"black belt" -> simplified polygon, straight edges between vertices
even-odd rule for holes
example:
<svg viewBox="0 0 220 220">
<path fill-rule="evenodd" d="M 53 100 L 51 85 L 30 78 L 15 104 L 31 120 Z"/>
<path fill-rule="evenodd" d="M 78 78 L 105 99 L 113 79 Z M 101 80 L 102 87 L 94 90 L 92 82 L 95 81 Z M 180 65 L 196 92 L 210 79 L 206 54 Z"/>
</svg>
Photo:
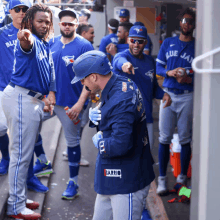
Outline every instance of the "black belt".
<svg viewBox="0 0 220 220">
<path fill-rule="evenodd" d="M 38 99 L 41 100 L 45 97 L 42 95 L 38 97 L 35 97 L 38 93 L 31 90 L 28 90 L 30 91 L 26 94 L 29 95 Z M 11 82 L 8 84 L 13 87 L 14 88 L 15 88 L 15 84 Z"/>
</svg>

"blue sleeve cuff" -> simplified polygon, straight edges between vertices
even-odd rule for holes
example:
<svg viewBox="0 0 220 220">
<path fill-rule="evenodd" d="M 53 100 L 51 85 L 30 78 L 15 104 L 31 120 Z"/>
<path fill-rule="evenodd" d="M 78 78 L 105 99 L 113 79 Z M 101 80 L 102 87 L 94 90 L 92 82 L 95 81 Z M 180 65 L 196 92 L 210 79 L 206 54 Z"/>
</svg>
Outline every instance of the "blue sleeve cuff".
<svg viewBox="0 0 220 220">
<path fill-rule="evenodd" d="M 166 72 L 167 72 L 167 68 L 166 70 L 165 65 L 157 62 L 156 65 L 156 74 L 164 77 L 167 77 Z"/>
</svg>

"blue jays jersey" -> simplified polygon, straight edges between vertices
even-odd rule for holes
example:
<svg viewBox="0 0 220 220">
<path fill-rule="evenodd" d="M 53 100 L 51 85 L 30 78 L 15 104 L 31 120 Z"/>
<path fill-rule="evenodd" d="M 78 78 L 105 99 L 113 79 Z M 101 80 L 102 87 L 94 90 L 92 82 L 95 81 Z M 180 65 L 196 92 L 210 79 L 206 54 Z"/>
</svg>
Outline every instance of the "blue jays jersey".
<svg viewBox="0 0 220 220">
<path fill-rule="evenodd" d="M 165 40 L 161 46 L 157 59 L 156 58 L 157 64 L 157 74 L 162 76 L 165 77 L 163 84 L 164 87 L 175 89 L 186 90 L 193 91 L 193 82 L 190 84 L 182 84 L 178 83 L 174 77 L 169 77 L 166 75 L 166 71 L 175 69 L 179 67 L 185 68 L 187 71 L 188 76 L 192 77 L 193 78 L 194 76 L 191 65 L 194 58 L 195 50 L 195 40 L 193 40 L 189 42 L 184 42 L 179 40 L 179 36 L 175 36 L 177 37 L 173 37 L 165 39 Z M 165 69 L 165 66 L 167 66 L 167 69 Z"/>
<path fill-rule="evenodd" d="M 115 45 L 117 46 L 117 53 L 119 53 L 127 49 L 129 49 L 129 45 L 127 44 L 119 44 Z"/>
<path fill-rule="evenodd" d="M 72 107 L 78 100 L 82 91 L 83 86 L 80 81 L 72 86 L 71 81 L 75 76 L 72 68 L 73 63 L 80 55 L 88 51 L 93 50 L 93 47 L 90 42 L 86 40 L 82 37 L 80 35 L 76 35 L 76 38 L 71 42 L 65 45 L 61 41 L 61 35 L 55 38 L 50 41 L 51 49 L 54 62 L 56 77 L 57 88 L 56 97 L 56 104 L 61 106 L 65 106 Z"/>
<path fill-rule="evenodd" d="M 97 129 L 103 132 L 103 138 L 98 141 L 99 150 L 96 162 L 94 186 L 96 193 L 107 195 L 118 194 L 125 194 L 135 192 L 143 188 L 151 183 L 155 177 L 152 165 L 153 161 L 148 141 L 148 136 L 146 127 L 146 123 L 143 105 L 141 98 L 137 95 L 133 81 L 128 79 L 128 78 L 113 74 L 103 90 L 101 100 L 102 104 L 100 108 L 102 117 Z"/>
<path fill-rule="evenodd" d="M 20 45 L 20 41 L 17 41 L 15 48 L 15 55 L 13 71 L 11 78 L 11 82 L 21 87 L 41 93 L 43 95 L 47 95 L 51 91 L 56 91 L 55 77 L 54 66 L 49 44 L 36 36 L 36 35 L 32 34 L 34 38 L 34 41 L 32 49 L 30 51 L 26 52 L 22 49 Z"/>
<path fill-rule="evenodd" d="M 7 25 L 0 29 L 0 75 L 0 91 L 3 91 L 6 86 L 7 86 L 9 82 L 13 71 L 14 53 L 14 46 L 16 45 L 17 39 L 17 35 L 18 29 L 14 27 L 12 23 L 11 23 Z"/>
<path fill-rule="evenodd" d="M 112 33 L 113 34 L 110 34 L 106 36 L 103 37 L 100 44 L 99 49 L 101 51 L 105 53 L 105 54 L 107 53 L 106 50 L 106 46 L 111 43 L 117 44 L 118 40 L 118 39 L 117 35 Z"/>
<path fill-rule="evenodd" d="M 142 95 L 144 102 L 145 112 L 146 110 L 147 123 L 151 123 L 153 122 L 152 111 L 152 100 L 153 98 L 162 99 L 164 94 L 164 92 L 159 86 L 157 82 L 155 71 L 155 63 L 152 57 L 145 54 L 143 54 L 143 58 L 139 59 L 135 57 L 131 54 L 129 50 L 126 50 L 122 52 L 117 54 L 116 55 L 113 61 L 113 71 L 118 74 L 121 75 L 125 76 L 133 80 L 139 89 Z M 131 74 L 124 73 L 122 70 L 122 66 L 125 62 L 129 62 L 134 66 L 135 70 L 135 75 Z"/>
</svg>

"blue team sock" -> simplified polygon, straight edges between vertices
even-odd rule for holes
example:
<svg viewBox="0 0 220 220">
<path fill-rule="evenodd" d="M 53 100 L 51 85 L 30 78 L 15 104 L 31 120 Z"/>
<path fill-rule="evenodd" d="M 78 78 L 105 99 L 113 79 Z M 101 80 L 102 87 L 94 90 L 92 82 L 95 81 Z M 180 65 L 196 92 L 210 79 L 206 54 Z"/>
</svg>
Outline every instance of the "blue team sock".
<svg viewBox="0 0 220 220">
<path fill-rule="evenodd" d="M 74 147 L 68 147 L 68 157 L 69 165 L 70 179 L 73 179 L 77 184 L 79 170 L 79 166 L 81 155 L 81 149 L 79 144 L 78 146 Z"/>
<path fill-rule="evenodd" d="M 45 152 L 42 145 L 42 138 L 40 134 L 38 135 L 38 139 L 35 145 L 35 149 L 34 150 L 36 155 L 40 160 L 42 163 L 47 163 L 47 158 L 45 154 Z"/>
<path fill-rule="evenodd" d="M 190 143 L 186 143 L 188 144 L 181 145 L 181 174 L 183 175 L 187 175 L 187 173 L 188 169 L 191 156 L 191 147 Z"/>
<path fill-rule="evenodd" d="M 2 155 L 3 158 L 7 160 L 9 160 L 9 140 L 7 132 L 5 135 L 0 137 L 0 148 Z"/>
<path fill-rule="evenodd" d="M 33 161 L 34 157 L 33 155 L 29 166 L 27 179 L 29 179 L 34 176 L 33 167 Z"/>
<path fill-rule="evenodd" d="M 166 176 L 167 165 L 168 165 L 170 153 L 169 146 L 169 144 L 165 144 L 159 143 L 159 170 L 160 176 Z"/>
</svg>

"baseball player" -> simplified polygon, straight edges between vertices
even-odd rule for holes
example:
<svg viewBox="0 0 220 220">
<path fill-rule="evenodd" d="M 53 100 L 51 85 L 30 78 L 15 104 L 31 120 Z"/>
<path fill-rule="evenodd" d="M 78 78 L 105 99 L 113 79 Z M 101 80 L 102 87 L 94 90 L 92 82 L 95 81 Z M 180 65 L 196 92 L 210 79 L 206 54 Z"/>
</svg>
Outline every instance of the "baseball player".
<svg viewBox="0 0 220 220">
<path fill-rule="evenodd" d="M 117 44 L 118 43 L 118 39 L 117 34 L 119 23 L 117 19 L 110 19 L 108 22 L 108 30 L 109 34 L 105 36 L 101 39 L 101 42 L 99 47 L 99 51 L 101 51 L 105 53 L 106 54 L 107 54 L 106 50 L 106 46 L 110 44 L 111 43 Z"/>
<path fill-rule="evenodd" d="M 5 26 L 1 29 L 0 40 L 1 48 L 0 53 L 2 60 L 0 67 L 0 73 L 1 71 L 0 78 L 0 148 L 3 156 L 0 165 L 0 175 L 5 175 L 8 171 L 9 162 L 8 143 L 7 127 L 7 123 L 2 107 L 1 102 L 1 98 L 4 92 L 2 92 L 9 83 L 13 69 L 13 65 L 10 64 L 14 62 L 14 47 L 16 44 L 18 31 L 21 25 L 22 20 L 24 16 L 30 5 L 29 1 L 11 0 L 9 4 L 9 10 L 11 15 L 13 19 L 12 23 Z M 30 164 L 28 173 L 27 182 L 27 188 L 32 190 L 36 192 L 40 192 L 44 193 L 48 191 L 48 187 L 43 185 L 38 178 L 34 177 L 33 168 L 33 160 Z M 39 143 L 37 141 L 36 145 Z"/>
<path fill-rule="evenodd" d="M 123 22 L 119 24 L 117 35 L 118 37 L 118 44 L 110 43 L 106 48 L 107 53 L 111 54 L 112 58 L 113 57 L 118 53 L 123 51 L 129 48 L 128 44 L 127 42 L 130 28 L 134 25 L 133 24 L 129 22 Z"/>
<path fill-rule="evenodd" d="M 13 22 L 1 29 L 0 39 L 1 47 L 0 53 L 2 58 L 2 61 L 0 67 L 1 72 L 0 77 L 0 113 L 1 117 L 0 124 L 0 137 L 1 141 L 0 142 L 1 146 L 0 148 L 3 156 L 0 165 L 0 175 L 4 175 L 7 174 L 8 170 L 9 163 L 8 144 L 7 126 L 7 122 L 1 105 L 1 98 L 3 94 L 2 90 L 3 91 L 8 84 L 10 80 L 13 69 L 13 65 L 10 64 L 14 62 L 14 47 L 16 44 L 18 31 L 21 25 L 22 20 L 26 12 L 30 5 L 30 1 L 11 0 L 9 4 L 9 10 L 11 15 L 13 19 Z M 36 192 L 46 193 L 49 189 L 41 183 L 39 179 L 34 176 L 33 169 L 33 157 L 29 167 L 27 182 L 27 188 Z M 39 141 L 35 144 L 38 145 Z"/>
<path fill-rule="evenodd" d="M 94 36 L 95 38 L 94 31 L 94 27 L 90 24 L 86 24 L 82 23 L 82 25 L 81 23 L 77 29 L 77 34 L 81 35 L 81 36 L 87 40 L 92 44 L 94 43 Z"/>
<path fill-rule="evenodd" d="M 182 18 L 180 22 L 181 32 L 180 36 L 173 37 L 165 39 L 165 40 L 161 46 L 157 59 L 157 64 L 156 66 L 157 74 L 165 77 L 163 84 L 165 91 L 171 96 L 172 104 L 169 108 L 163 108 L 165 103 L 161 103 L 160 107 L 159 128 L 159 172 L 157 193 L 161 195 L 167 191 L 167 183 L 166 172 L 169 159 L 169 147 L 176 126 L 177 126 L 180 143 L 182 147 L 181 150 L 181 173 L 177 178 L 177 182 L 184 184 L 186 184 L 187 178 L 187 172 L 191 155 L 191 148 L 190 144 L 192 136 L 193 96 L 193 73 L 191 65 L 194 57 L 195 49 L 195 41 L 193 37 L 193 31 L 195 27 L 195 13 L 190 9 L 186 9 L 182 16 Z"/>
<path fill-rule="evenodd" d="M 148 141 L 145 116 L 142 100 L 135 89 L 134 83 L 126 78 L 113 73 L 111 65 L 107 57 L 103 52 L 97 51 L 91 51 L 82 55 L 74 62 L 73 66 L 76 75 L 72 81 L 73 85 L 80 80 L 82 84 L 86 86 L 90 91 L 94 93 L 102 90 L 101 102 L 98 106 L 90 110 L 89 116 L 91 121 L 89 126 L 97 126 L 98 131 L 93 137 L 93 142 L 98 151 L 96 163 L 94 187 L 97 194 L 94 211 L 93 220 L 105 220 L 110 219 L 112 215 L 114 220 L 129 219 L 141 219 L 141 214 L 144 207 L 150 184 L 155 179 L 152 163 L 153 162 Z"/>
<path fill-rule="evenodd" d="M 37 219 L 42 216 L 26 207 L 26 194 L 25 185 L 29 166 L 33 153 L 35 144 L 40 130 L 44 106 L 52 112 L 51 104 L 55 104 L 55 96 L 54 91 L 56 91 L 55 76 L 52 55 L 51 55 L 49 43 L 46 42 L 53 29 L 52 14 L 51 10 L 47 6 L 37 4 L 28 9 L 22 21 L 20 30 L 17 35 L 18 40 L 15 46 L 15 56 L 13 70 L 9 85 L 4 90 L 2 100 L 2 105 L 7 121 L 8 126 L 10 133 L 10 142 L 11 155 L 9 167 L 9 194 L 7 210 L 7 215 L 14 218 L 29 219 Z M 49 93 L 48 99 L 43 97 Z"/>
<path fill-rule="evenodd" d="M 147 29 L 143 26 L 133 26 L 130 30 L 128 39 L 129 49 L 117 54 L 113 61 L 114 73 L 127 77 L 133 80 L 139 89 L 142 95 L 146 114 L 146 119 L 149 137 L 150 144 L 151 150 L 153 146 L 153 125 L 152 108 L 153 98 L 162 99 L 165 103 L 164 107 L 170 106 L 171 102 L 170 96 L 162 90 L 159 86 L 157 82 L 155 71 L 155 63 L 152 57 L 147 55 L 143 53 L 144 48 L 147 43 Z"/>
<path fill-rule="evenodd" d="M 147 43 L 144 48 L 144 51 L 143 52 L 147 55 L 151 55 L 153 45 L 151 40 L 148 34 L 147 35 Z M 136 22 L 135 21 L 134 26 L 140 25 L 138 26 L 146 26 L 141 22 Z"/>
<path fill-rule="evenodd" d="M 89 24 L 89 22 L 88 22 L 91 16 L 91 14 L 90 10 L 89 10 L 85 8 L 84 8 L 80 11 L 79 16 L 79 24 Z"/>
<path fill-rule="evenodd" d="M 121 23 L 124 22 L 130 22 L 130 13 L 128 9 L 121 9 L 119 13 L 119 20 Z"/>
<path fill-rule="evenodd" d="M 78 188 L 77 181 L 78 183 L 79 164 L 81 155 L 80 140 L 81 121 L 77 124 L 72 120 L 81 119 L 84 105 L 90 93 L 82 86 L 80 82 L 72 86 L 70 82 L 75 75 L 72 70 L 72 66 L 76 58 L 88 51 L 93 49 L 92 45 L 86 40 L 77 34 L 76 31 L 78 24 L 78 17 L 77 12 L 70 8 L 61 11 L 59 14 L 60 23 L 59 24 L 61 35 L 56 37 L 50 41 L 51 49 L 53 57 L 55 68 L 57 86 L 56 99 L 56 104 L 54 107 L 54 112 L 52 116 L 57 115 L 62 124 L 64 131 L 66 140 L 68 156 L 70 177 L 66 189 L 62 195 L 62 199 L 74 199 L 78 194 Z M 43 165 L 38 159 L 34 168 L 35 173 L 39 174 L 44 171 L 43 169 Z M 70 110 L 67 115 L 64 109 L 67 105 Z M 46 116 L 43 120 L 47 120 Z M 42 156 L 44 152 L 42 148 Z"/>
</svg>

